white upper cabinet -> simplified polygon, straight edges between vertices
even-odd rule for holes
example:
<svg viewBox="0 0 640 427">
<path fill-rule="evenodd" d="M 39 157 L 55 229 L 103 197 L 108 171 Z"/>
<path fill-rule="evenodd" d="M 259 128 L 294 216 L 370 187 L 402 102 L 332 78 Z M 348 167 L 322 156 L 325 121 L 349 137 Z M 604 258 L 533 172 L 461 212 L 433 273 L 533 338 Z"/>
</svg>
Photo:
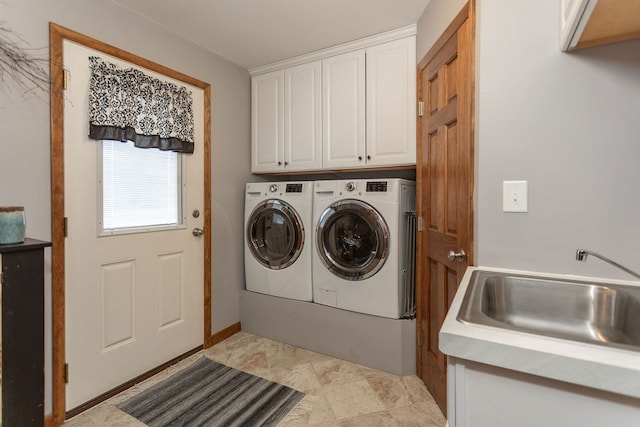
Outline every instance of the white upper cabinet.
<svg viewBox="0 0 640 427">
<path fill-rule="evenodd" d="M 380 166 L 416 164 L 416 46 L 414 36 L 367 48 L 366 53 L 366 145 L 367 150 L 366 163 L 369 167 Z"/>
<path fill-rule="evenodd" d="M 365 140 L 365 56 L 364 49 L 327 58 L 322 61 L 324 111 L 323 118 L 323 168 L 328 169 L 338 169 L 364 166 L 366 153 Z"/>
<path fill-rule="evenodd" d="M 284 170 L 284 92 L 283 85 L 285 71 L 281 70 L 257 76 L 252 78 L 252 110 L 251 151 L 251 172 L 272 172 Z"/>
<path fill-rule="evenodd" d="M 415 25 L 401 29 L 327 49 L 251 70 L 252 78 L 252 173 L 281 173 L 305 171 L 349 170 L 362 168 L 401 167 L 416 165 L 416 59 Z"/>
<path fill-rule="evenodd" d="M 285 171 L 315 170 L 322 168 L 322 96 L 321 61 L 315 61 L 284 70 L 285 86 L 285 103 L 284 166 Z"/>
<path fill-rule="evenodd" d="M 322 168 L 322 124 L 321 61 L 309 63 L 252 77 L 252 172 L 257 173 L 313 170 Z"/>
</svg>

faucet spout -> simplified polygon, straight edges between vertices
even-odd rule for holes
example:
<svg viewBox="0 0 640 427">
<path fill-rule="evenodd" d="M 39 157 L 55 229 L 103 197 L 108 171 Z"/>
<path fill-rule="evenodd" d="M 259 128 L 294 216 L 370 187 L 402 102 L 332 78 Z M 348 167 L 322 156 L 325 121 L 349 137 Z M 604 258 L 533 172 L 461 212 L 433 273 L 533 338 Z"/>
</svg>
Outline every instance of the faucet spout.
<svg viewBox="0 0 640 427">
<path fill-rule="evenodd" d="M 576 260 L 578 261 L 582 261 L 586 262 L 587 254 L 587 253 L 585 250 L 581 249 L 577 249 L 576 252 Z"/>
<path fill-rule="evenodd" d="M 591 255 L 602 260 L 603 261 L 633 276 L 638 279 L 640 279 L 640 274 L 612 260 L 606 257 L 595 252 L 583 249 L 576 249 L 576 260 L 586 262 L 588 255 Z"/>
</svg>

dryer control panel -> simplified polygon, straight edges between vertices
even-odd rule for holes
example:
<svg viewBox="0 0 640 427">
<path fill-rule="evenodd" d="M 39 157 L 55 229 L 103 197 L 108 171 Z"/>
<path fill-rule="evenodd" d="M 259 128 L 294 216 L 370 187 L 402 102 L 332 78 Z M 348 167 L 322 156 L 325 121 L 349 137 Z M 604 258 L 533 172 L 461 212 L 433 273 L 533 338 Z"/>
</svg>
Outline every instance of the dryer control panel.
<svg viewBox="0 0 640 427">
<path fill-rule="evenodd" d="M 367 181 L 366 186 L 366 192 L 387 192 L 387 181 Z"/>
</svg>

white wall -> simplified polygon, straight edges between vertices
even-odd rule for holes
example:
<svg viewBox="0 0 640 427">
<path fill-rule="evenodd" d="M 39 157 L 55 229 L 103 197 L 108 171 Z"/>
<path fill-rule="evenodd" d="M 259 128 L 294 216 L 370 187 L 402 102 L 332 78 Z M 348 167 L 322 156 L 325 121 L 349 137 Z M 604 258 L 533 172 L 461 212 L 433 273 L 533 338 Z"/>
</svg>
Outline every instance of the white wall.
<svg viewBox="0 0 640 427">
<path fill-rule="evenodd" d="M 34 49 L 33 54 L 48 61 L 48 23 L 51 21 L 156 62 L 211 84 L 212 92 L 212 215 L 213 219 L 212 270 L 213 328 L 216 332 L 240 320 L 239 307 L 239 295 L 244 286 L 243 251 L 241 238 L 243 229 L 244 183 L 250 179 L 250 77 L 246 70 L 179 38 L 108 1 L 97 0 L 4 0 L 0 2 L 0 19 Z M 0 205 L 25 206 L 28 236 L 44 240 L 51 239 L 49 95 L 33 93 L 25 94 L 6 79 L 0 83 Z M 47 393 L 46 413 L 51 411 L 49 374 L 47 374 Z M 49 286 L 51 279 L 51 266 L 47 265 L 46 279 Z M 48 356 L 50 356 L 51 334 L 46 336 Z M 46 331 L 50 331 L 50 312 L 47 312 Z M 50 370 L 49 357 L 46 370 Z M 50 292 L 46 300 L 50 304 Z"/>
<path fill-rule="evenodd" d="M 476 265 L 482 265 L 605 277 L 632 278 L 592 257 L 585 263 L 575 262 L 575 248 L 588 248 L 609 256 L 627 266 L 640 271 L 640 166 L 640 96 L 640 39 L 569 53 L 559 51 L 560 0 L 522 0 L 515 2 L 495 0 L 477 0 L 476 113 Z M 502 180 L 529 180 L 529 212 L 522 214 L 502 213 Z M 418 40 L 429 36 L 423 26 L 418 26 Z M 432 0 L 424 14 L 438 4 L 449 0 Z"/>
</svg>

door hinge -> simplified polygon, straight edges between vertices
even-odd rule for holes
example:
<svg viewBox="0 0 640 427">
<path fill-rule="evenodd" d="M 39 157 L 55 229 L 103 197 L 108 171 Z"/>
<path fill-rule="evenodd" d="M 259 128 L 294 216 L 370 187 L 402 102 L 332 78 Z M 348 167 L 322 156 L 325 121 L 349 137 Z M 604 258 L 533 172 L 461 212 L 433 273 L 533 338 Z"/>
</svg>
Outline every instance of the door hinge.
<svg viewBox="0 0 640 427">
<path fill-rule="evenodd" d="M 68 84 L 68 74 L 69 74 L 67 69 L 63 69 L 63 90 L 67 90 Z"/>
<path fill-rule="evenodd" d="M 64 217 L 64 225 L 63 223 L 64 231 L 64 237 L 66 238 L 68 235 L 68 218 L 66 217 Z"/>
<path fill-rule="evenodd" d="M 67 384 L 69 383 L 69 367 L 68 363 L 65 363 L 64 366 L 64 383 Z"/>
<path fill-rule="evenodd" d="M 422 346 L 422 341 L 423 341 L 422 337 L 423 335 L 422 330 L 418 330 L 417 337 L 417 346 L 420 347 Z"/>
<path fill-rule="evenodd" d="M 418 104 L 418 115 L 419 117 L 423 117 L 424 113 L 424 103 L 423 101 L 419 101 Z"/>
<path fill-rule="evenodd" d="M 420 216 L 418 216 L 417 219 L 417 231 L 423 231 L 423 218 Z"/>
</svg>

